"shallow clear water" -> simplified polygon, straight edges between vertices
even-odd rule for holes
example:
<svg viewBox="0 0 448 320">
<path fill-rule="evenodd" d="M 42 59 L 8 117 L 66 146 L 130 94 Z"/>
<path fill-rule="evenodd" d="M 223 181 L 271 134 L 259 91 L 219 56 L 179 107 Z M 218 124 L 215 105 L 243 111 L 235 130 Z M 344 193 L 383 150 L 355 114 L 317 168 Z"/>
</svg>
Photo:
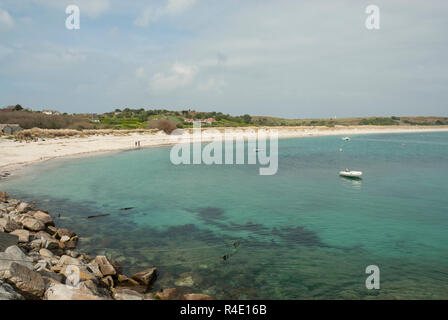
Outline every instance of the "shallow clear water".
<svg viewBox="0 0 448 320">
<path fill-rule="evenodd" d="M 360 135 L 345 143 L 340 137 L 316 137 L 279 140 L 279 170 L 275 176 L 258 176 L 259 165 L 172 165 L 169 160 L 170 147 L 155 148 L 113 153 L 86 158 L 55 160 L 33 166 L 21 176 L 1 181 L 1 187 L 15 197 L 37 202 L 37 206 L 62 217 L 56 219 L 57 224 L 71 228 L 81 236 L 80 248 L 93 253 L 104 253 L 120 260 L 128 274 L 153 265 L 158 266 L 160 273 L 157 287 L 183 286 L 186 291 L 208 293 L 218 298 L 245 299 L 369 298 L 374 299 L 413 298 L 448 298 L 448 133 L 418 133 L 411 134 Z M 381 269 L 381 290 L 365 289 L 365 268 L 373 263 Z M 354 181 L 340 178 L 337 172 L 346 168 L 364 171 L 363 181 Z M 108 217 L 87 219 L 88 215 L 108 213 Z M 130 210 L 119 210 L 125 207 L 135 207 Z M 228 253 L 229 259 L 221 259 Z"/>
</svg>

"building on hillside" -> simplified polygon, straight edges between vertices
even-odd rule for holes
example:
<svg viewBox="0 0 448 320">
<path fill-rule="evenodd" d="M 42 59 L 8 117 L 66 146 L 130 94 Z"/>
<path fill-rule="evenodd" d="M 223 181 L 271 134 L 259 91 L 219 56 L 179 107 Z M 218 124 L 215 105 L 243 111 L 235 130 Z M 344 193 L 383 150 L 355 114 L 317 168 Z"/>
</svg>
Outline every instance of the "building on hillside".
<svg viewBox="0 0 448 320">
<path fill-rule="evenodd" d="M 215 122 L 217 121 L 213 118 L 208 118 L 203 120 L 202 119 L 201 123 L 210 125 Z"/>
<path fill-rule="evenodd" d="M 17 132 L 21 130 L 23 130 L 24 129 L 19 126 L 21 125 L 15 124 L 0 124 L 0 132 L 4 134 L 11 135 L 12 135 Z"/>
<path fill-rule="evenodd" d="M 60 112 L 53 110 L 42 110 L 42 114 L 43 113 L 47 115 L 60 115 Z"/>
</svg>

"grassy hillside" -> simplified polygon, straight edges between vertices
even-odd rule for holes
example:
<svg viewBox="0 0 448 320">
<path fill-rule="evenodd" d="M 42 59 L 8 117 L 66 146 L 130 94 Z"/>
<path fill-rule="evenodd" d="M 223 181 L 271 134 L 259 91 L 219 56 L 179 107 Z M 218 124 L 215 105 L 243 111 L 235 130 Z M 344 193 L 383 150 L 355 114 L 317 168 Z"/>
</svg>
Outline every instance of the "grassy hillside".
<svg viewBox="0 0 448 320">
<path fill-rule="evenodd" d="M 68 114 L 48 115 L 38 111 L 27 110 L 18 105 L 0 109 L 0 123 L 15 123 L 26 129 L 34 128 L 51 129 L 73 129 L 77 130 L 90 129 L 124 129 L 128 130 L 152 128 L 170 127 L 171 129 L 176 128 L 192 127 L 192 124 L 185 121 L 187 119 L 208 119 L 212 118 L 216 121 L 211 124 L 203 124 L 203 126 L 224 127 L 267 126 L 321 126 L 332 127 L 338 125 L 346 126 L 353 125 L 379 125 L 384 126 L 407 125 L 424 125 L 428 126 L 435 125 L 448 125 L 448 117 L 379 117 L 357 118 L 323 119 L 289 119 L 272 117 L 244 115 L 238 116 L 233 116 L 219 112 L 198 112 L 193 110 L 173 111 L 162 109 L 154 109 L 150 110 L 125 108 L 102 114 Z"/>
</svg>

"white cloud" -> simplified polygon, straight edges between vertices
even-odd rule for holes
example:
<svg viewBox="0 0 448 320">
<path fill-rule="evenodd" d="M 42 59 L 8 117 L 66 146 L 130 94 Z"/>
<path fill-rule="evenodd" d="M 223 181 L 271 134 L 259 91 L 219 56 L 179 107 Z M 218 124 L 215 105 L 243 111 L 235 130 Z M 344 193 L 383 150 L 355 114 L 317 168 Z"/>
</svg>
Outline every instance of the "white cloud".
<svg viewBox="0 0 448 320">
<path fill-rule="evenodd" d="M 228 84 L 223 80 L 217 80 L 216 78 L 210 77 L 212 78 L 209 78 L 205 81 L 199 84 L 197 88 L 201 91 L 212 91 L 216 92 L 221 93 L 223 92 L 222 88 Z"/>
<path fill-rule="evenodd" d="M 0 8 L 0 31 L 5 30 L 11 29 L 14 25 L 14 20 L 10 14 L 7 11 Z"/>
<path fill-rule="evenodd" d="M 144 79 L 146 77 L 146 73 L 144 68 L 142 67 L 138 67 L 135 72 L 135 76 L 139 79 Z"/>
<path fill-rule="evenodd" d="M 165 6 L 156 8 L 152 7 L 146 7 L 143 11 L 134 21 L 134 25 L 141 27 L 147 27 L 149 24 L 154 22 L 164 16 L 173 16 L 178 15 L 182 13 L 196 4 L 197 0 L 168 0 Z"/>
<path fill-rule="evenodd" d="M 134 25 L 141 27 L 146 27 L 152 22 L 156 21 L 159 17 L 161 13 L 160 9 L 155 9 L 151 7 L 146 7 L 143 11 L 134 21 Z"/>
<path fill-rule="evenodd" d="M 108 11 L 110 5 L 109 0 L 75 0 L 74 3 L 78 3 L 78 5 L 80 8 L 81 12 L 85 12 L 89 17 L 94 18 L 95 18 Z"/>
<path fill-rule="evenodd" d="M 2 45 L 0 45 L 0 60 L 8 56 L 9 56 L 14 53 L 14 49 L 10 48 L 11 47 L 6 47 Z"/>
<path fill-rule="evenodd" d="M 168 14 L 179 14 L 183 12 L 196 4 L 196 0 L 168 0 L 168 2 L 165 8 L 165 12 Z"/>
<path fill-rule="evenodd" d="M 109 0 L 64 0 L 60 1 L 50 0 L 33 0 L 38 4 L 56 8 L 61 9 L 59 8 L 64 8 L 69 5 L 77 5 L 80 9 L 81 17 L 84 13 L 90 18 L 96 18 L 109 10 L 110 4 Z"/>
<path fill-rule="evenodd" d="M 150 88 L 153 93 L 167 93 L 174 90 L 186 87 L 191 84 L 194 80 L 198 72 L 198 67 L 194 65 L 188 65 L 175 62 L 177 63 L 173 64 L 169 72 L 165 73 L 158 73 L 154 75 L 150 81 Z"/>
</svg>

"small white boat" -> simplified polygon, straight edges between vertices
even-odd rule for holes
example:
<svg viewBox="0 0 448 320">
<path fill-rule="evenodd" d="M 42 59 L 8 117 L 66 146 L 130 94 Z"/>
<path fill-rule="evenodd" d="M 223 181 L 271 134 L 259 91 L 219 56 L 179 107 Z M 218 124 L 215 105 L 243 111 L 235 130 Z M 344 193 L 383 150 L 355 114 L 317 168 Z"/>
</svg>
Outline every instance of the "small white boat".
<svg viewBox="0 0 448 320">
<path fill-rule="evenodd" d="M 264 149 L 260 148 L 255 148 L 254 151 L 257 152 L 264 151 Z"/>
<path fill-rule="evenodd" d="M 360 171 L 340 171 L 339 174 L 340 176 L 350 178 L 361 178 L 361 177 L 363 173 Z"/>
<path fill-rule="evenodd" d="M 345 141 L 349 141 L 352 139 L 349 137 L 343 137 L 342 140 Z"/>
</svg>

